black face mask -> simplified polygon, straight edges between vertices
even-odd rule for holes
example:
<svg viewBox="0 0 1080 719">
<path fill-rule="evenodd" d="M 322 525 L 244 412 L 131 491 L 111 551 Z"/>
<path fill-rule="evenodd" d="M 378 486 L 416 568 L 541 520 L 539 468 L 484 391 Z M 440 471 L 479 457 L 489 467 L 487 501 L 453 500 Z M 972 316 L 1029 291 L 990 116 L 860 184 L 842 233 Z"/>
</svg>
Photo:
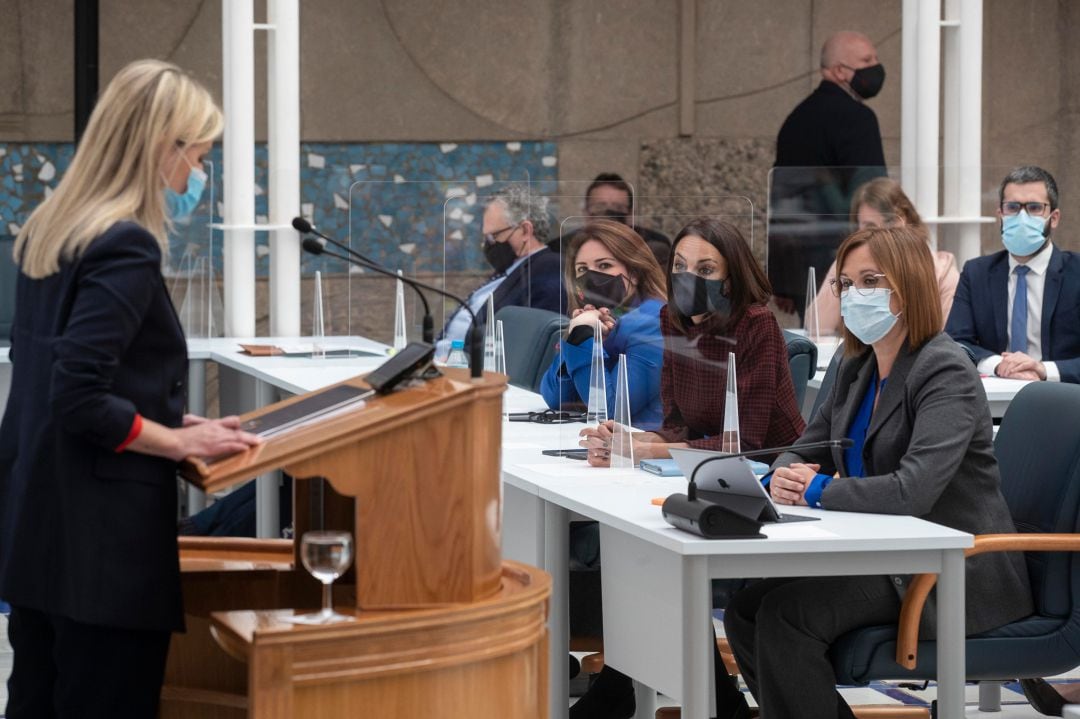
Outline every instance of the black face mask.
<svg viewBox="0 0 1080 719">
<path fill-rule="evenodd" d="M 864 99 L 871 99 L 879 93 L 885 80 L 885 71 L 881 63 L 875 65 L 855 70 L 852 78 L 849 83 L 853 92 Z"/>
<path fill-rule="evenodd" d="M 517 259 L 517 255 L 507 238 L 507 241 L 485 243 L 482 249 L 485 257 L 488 262 L 497 273 L 505 273 L 515 261 Z"/>
<path fill-rule="evenodd" d="M 729 298 L 724 295 L 725 281 L 707 279 L 690 272 L 679 272 L 671 275 L 670 279 L 675 306 L 684 317 L 691 317 L 711 313 L 730 314 L 731 306 Z"/>
<path fill-rule="evenodd" d="M 613 309 L 622 305 L 627 295 L 626 284 L 623 275 L 610 275 L 599 271 L 587 270 L 584 274 L 575 279 L 578 299 L 581 303 L 592 305 L 598 308 L 603 307 Z"/>
</svg>

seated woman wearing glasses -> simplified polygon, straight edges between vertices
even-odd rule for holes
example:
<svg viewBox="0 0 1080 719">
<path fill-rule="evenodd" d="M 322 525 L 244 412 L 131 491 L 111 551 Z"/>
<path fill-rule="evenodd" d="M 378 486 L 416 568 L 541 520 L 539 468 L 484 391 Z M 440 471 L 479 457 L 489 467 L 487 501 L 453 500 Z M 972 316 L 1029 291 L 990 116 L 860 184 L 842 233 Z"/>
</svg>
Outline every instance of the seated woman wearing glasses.
<svg viewBox="0 0 1080 719">
<path fill-rule="evenodd" d="M 565 269 L 569 314 L 572 319 L 558 354 L 542 379 L 541 393 L 549 407 L 558 409 L 570 404 L 588 404 L 595 328 L 599 321 L 602 334 L 608 416 L 614 416 L 618 357 L 626 355 L 631 418 L 635 427 L 658 428 L 662 418 L 660 398 L 660 370 L 663 352 L 660 329 L 659 313 L 665 302 L 666 284 L 663 272 L 650 249 L 632 228 L 614 221 L 596 219 L 575 234 L 566 255 L 570 260 Z"/>
<path fill-rule="evenodd" d="M 851 222 L 859 229 L 906 226 L 916 231 L 925 242 L 929 243 L 928 232 L 912 202 L 906 195 L 898 182 L 888 177 L 880 177 L 861 185 L 854 193 L 851 204 Z M 942 324 L 948 318 L 960 277 L 955 256 L 950 252 L 938 250 L 932 252 L 938 294 L 942 312 Z M 836 277 L 837 266 L 835 261 L 830 267 L 815 300 L 818 316 L 818 331 L 823 335 L 834 335 L 841 329 L 840 302 L 831 291 L 830 284 Z"/>
<path fill-rule="evenodd" d="M 792 450 L 777 458 L 769 487 L 775 501 L 839 511 L 911 515 L 973 534 L 1011 533 L 1015 530 L 1002 494 L 992 442 L 991 414 L 978 374 L 963 349 L 942 332 L 933 258 L 923 236 L 907 227 L 856 231 L 839 247 L 837 292 L 844 321 L 844 353 L 835 383 L 798 445 L 846 437 L 855 441 L 849 449 Z M 862 626 L 896 623 L 909 575 L 765 579 L 737 592 L 724 614 L 727 636 L 749 688 L 768 718 L 854 716 L 837 691 L 827 649 L 839 636 Z M 988 631 L 1032 612 L 1032 600 L 1022 555 L 993 553 L 966 560 L 966 633 Z M 746 717 L 746 704 L 740 692 L 718 686 L 718 717 Z M 934 612 L 922 615 L 922 630 L 932 636 Z"/>
<path fill-rule="evenodd" d="M 669 269 L 668 305 L 660 313 L 664 344 L 661 390 L 664 416 L 659 430 L 633 434 L 634 459 L 668 458 L 673 447 L 739 451 L 724 438 L 724 414 L 729 352 L 735 354 L 740 442 L 742 451 L 791 444 L 806 426 L 797 407 L 784 338 L 775 319 L 766 306 L 772 288 L 738 229 L 727 223 L 705 218 L 693 221 L 677 235 L 673 243 Z M 609 462 L 610 423 L 583 430 L 581 445 L 589 448 L 589 464 L 605 467 Z"/>
</svg>

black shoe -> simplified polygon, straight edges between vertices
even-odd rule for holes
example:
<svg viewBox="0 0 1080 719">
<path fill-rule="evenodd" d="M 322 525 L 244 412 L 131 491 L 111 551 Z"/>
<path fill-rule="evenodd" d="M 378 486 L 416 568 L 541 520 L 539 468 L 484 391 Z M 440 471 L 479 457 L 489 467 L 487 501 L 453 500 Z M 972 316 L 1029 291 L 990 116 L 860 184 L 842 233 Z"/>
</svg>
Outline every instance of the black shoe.
<svg viewBox="0 0 1080 719">
<path fill-rule="evenodd" d="M 630 678 L 609 667 L 605 666 L 592 683 L 589 689 L 569 710 L 569 719 L 629 719 L 635 714 L 636 704 L 632 682 Z"/>
<path fill-rule="evenodd" d="M 1051 685 L 1041 678 L 1020 679 L 1019 682 L 1025 696 L 1033 708 L 1046 716 L 1062 716 L 1065 700 Z"/>
</svg>

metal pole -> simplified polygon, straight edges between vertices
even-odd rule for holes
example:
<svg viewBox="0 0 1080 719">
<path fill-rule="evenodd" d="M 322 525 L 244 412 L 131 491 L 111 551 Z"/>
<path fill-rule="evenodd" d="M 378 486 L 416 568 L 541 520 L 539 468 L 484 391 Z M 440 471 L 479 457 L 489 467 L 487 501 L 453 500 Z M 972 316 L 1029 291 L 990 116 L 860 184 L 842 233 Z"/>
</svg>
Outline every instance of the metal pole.
<svg viewBox="0 0 1080 719">
<path fill-rule="evenodd" d="M 225 126 L 223 142 L 224 208 L 224 245 L 223 250 L 225 335 L 233 337 L 255 337 L 255 247 L 254 231 L 250 229 L 233 229 L 237 226 L 250 228 L 255 222 L 254 183 L 254 15 L 253 0 L 228 0 L 222 3 L 223 31 L 223 85 Z"/>
<path fill-rule="evenodd" d="M 300 335 L 300 245 L 295 231 L 289 227 L 292 218 L 300 214 L 300 166 L 299 21 L 299 0 L 267 0 L 268 48 L 268 179 L 269 224 L 288 228 L 271 230 L 269 239 L 270 287 L 270 335 L 291 337 Z"/>
<path fill-rule="evenodd" d="M 962 129 L 960 123 L 961 81 L 959 54 L 958 19 L 960 0 L 945 0 L 944 9 L 945 20 L 942 24 L 941 43 L 941 54 L 943 85 L 941 94 L 943 126 L 942 131 L 942 215 L 948 217 L 959 216 L 959 196 L 962 173 L 959 146 Z M 948 225 L 938 225 L 938 248 L 955 252 L 959 226 Z"/>
<path fill-rule="evenodd" d="M 982 171 L 981 159 L 983 18 L 983 0 L 963 0 L 959 5 L 959 94 L 958 123 L 959 127 L 958 152 L 959 167 L 958 214 L 967 218 L 982 215 L 981 201 Z M 960 264 L 981 254 L 980 224 L 971 223 L 959 226 L 957 259 Z"/>
<path fill-rule="evenodd" d="M 919 0 L 903 0 L 902 13 L 901 125 L 901 183 L 908 196 L 913 198 L 917 196 L 917 183 L 915 170 L 917 163 L 916 146 L 917 148 L 916 125 L 918 98 L 917 72 L 918 66 L 918 30 Z"/>
<path fill-rule="evenodd" d="M 940 82 L 940 32 L 941 0 L 919 0 L 918 22 L 917 77 L 918 103 L 916 117 L 916 190 L 915 205 L 922 216 L 935 217 L 939 215 L 939 203 L 938 199 Z M 931 224 L 931 244 L 936 248 L 936 232 Z"/>
<path fill-rule="evenodd" d="M 98 0 L 74 0 L 74 27 L 75 31 L 74 44 L 74 79 L 75 95 L 74 132 L 76 144 L 80 141 L 97 98 L 99 77 L 99 7 Z"/>
</svg>

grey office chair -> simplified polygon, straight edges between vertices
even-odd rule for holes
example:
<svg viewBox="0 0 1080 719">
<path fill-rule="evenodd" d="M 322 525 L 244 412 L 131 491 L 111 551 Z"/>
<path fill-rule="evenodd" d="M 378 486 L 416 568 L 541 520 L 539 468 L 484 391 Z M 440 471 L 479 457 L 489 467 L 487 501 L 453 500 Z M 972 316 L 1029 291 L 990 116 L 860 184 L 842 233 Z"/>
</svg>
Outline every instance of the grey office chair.
<svg viewBox="0 0 1080 719">
<path fill-rule="evenodd" d="M 495 315 L 496 321 L 503 321 L 504 345 L 508 375 L 511 384 L 538 393 L 543 375 L 554 358 L 556 345 L 569 321 L 564 315 L 546 310 L 515 306 L 501 308 Z"/>
<path fill-rule="evenodd" d="M 15 290 L 18 269 L 12 256 L 12 251 L 15 238 L 11 236 L 5 235 L 0 237 L 0 347 L 5 347 L 9 345 L 9 339 L 14 320 Z"/>
<path fill-rule="evenodd" d="M 815 398 L 814 403 L 807 421 L 809 423 L 816 415 L 825 398 L 831 390 L 838 372 L 838 368 L 843 356 L 843 345 L 841 342 L 837 347 L 833 355 L 827 368 L 820 387 Z"/>
<path fill-rule="evenodd" d="M 808 381 L 813 378 L 816 373 L 817 363 L 817 346 L 807 337 L 785 330 L 783 330 L 789 361 L 790 368 L 795 391 L 797 406 L 802 407 Z"/>
<path fill-rule="evenodd" d="M 968 556 L 993 551 L 1025 551 L 1036 613 L 994 630 L 966 638 L 967 679 L 993 681 L 1004 679 L 1051 676 L 1071 669 L 1080 663 L 1080 599 L 1080 530 L 1080 386 L 1054 383 L 1032 383 L 1019 391 L 1006 412 L 994 444 L 1002 478 L 1002 490 L 1019 534 L 978 537 Z M 913 619 L 899 629 L 896 625 L 868 627 L 844 635 L 829 651 L 839 683 L 864 685 L 875 679 L 934 679 L 937 671 L 934 641 L 918 641 L 918 615 L 937 575 L 919 575 L 913 582 L 903 603 Z"/>
</svg>

